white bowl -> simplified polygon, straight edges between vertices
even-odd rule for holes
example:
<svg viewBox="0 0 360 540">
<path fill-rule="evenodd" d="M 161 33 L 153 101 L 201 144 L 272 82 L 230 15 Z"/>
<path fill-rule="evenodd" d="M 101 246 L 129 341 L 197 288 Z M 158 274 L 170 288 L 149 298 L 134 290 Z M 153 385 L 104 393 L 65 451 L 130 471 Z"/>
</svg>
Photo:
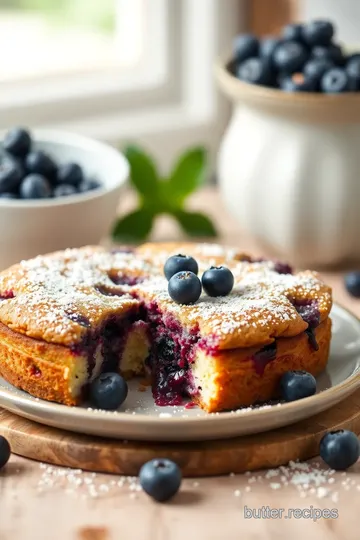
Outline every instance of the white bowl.
<svg viewBox="0 0 360 540">
<path fill-rule="evenodd" d="M 45 130 L 33 130 L 34 148 L 44 150 L 59 164 L 74 161 L 82 167 L 86 176 L 96 179 L 103 187 L 86 193 L 59 198 L 38 200 L 16 200 L 0 199 L 0 270 L 16 262 L 42 254 L 71 247 L 79 247 L 90 244 L 96 244 L 108 234 L 115 218 L 120 194 L 129 174 L 129 166 L 124 156 L 113 147 L 85 137 L 65 132 Z"/>
</svg>

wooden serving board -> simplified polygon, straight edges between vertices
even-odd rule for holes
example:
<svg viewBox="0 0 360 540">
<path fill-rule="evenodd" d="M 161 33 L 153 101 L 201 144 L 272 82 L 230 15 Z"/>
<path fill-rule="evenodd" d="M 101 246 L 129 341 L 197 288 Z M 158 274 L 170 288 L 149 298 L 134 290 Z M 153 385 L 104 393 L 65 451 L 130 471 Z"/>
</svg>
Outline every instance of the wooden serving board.
<svg viewBox="0 0 360 540">
<path fill-rule="evenodd" d="M 360 389 L 343 402 L 322 413 L 288 427 L 265 433 L 243 437 L 205 442 L 179 443 L 158 443 L 130 441 L 126 442 L 76 434 L 45 426 L 25 419 L 0 409 L 0 433 L 9 440 L 13 452 L 22 456 L 52 464 L 93 471 L 130 475 L 136 475 L 143 463 L 153 458 L 166 457 L 174 460 L 180 465 L 185 477 L 194 477 L 241 473 L 245 471 L 276 467 L 297 459 L 304 460 L 318 455 L 319 442 L 326 432 L 339 429 L 349 429 L 360 434 Z"/>
</svg>

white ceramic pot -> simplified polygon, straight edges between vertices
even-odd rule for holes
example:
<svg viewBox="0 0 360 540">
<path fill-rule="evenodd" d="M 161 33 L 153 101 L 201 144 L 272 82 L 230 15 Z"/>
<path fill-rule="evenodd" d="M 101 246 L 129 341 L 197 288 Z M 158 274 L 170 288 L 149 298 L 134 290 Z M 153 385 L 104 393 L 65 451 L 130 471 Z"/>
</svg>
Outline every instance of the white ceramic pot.
<svg viewBox="0 0 360 540">
<path fill-rule="evenodd" d="M 302 266 L 320 266 L 336 264 L 348 259 L 360 260 L 360 94 L 346 94 L 329 96 L 318 94 L 287 94 L 282 91 L 249 85 L 238 80 L 222 65 L 217 65 L 217 77 L 222 89 L 234 103 L 233 115 L 222 141 L 218 157 L 218 174 L 221 192 L 226 205 L 238 221 L 241 228 L 258 239 L 278 256 Z"/>
<path fill-rule="evenodd" d="M 38 130 L 33 133 L 34 148 L 47 152 L 57 163 L 76 162 L 82 167 L 87 177 L 97 179 L 104 187 L 86 193 L 53 199 L 31 200 L 16 200 L 0 199 L 0 270 L 22 260 L 53 251 L 97 243 L 108 234 L 116 216 L 120 193 L 128 178 L 129 168 L 126 158 L 113 147 L 82 136 L 58 131 Z"/>
</svg>

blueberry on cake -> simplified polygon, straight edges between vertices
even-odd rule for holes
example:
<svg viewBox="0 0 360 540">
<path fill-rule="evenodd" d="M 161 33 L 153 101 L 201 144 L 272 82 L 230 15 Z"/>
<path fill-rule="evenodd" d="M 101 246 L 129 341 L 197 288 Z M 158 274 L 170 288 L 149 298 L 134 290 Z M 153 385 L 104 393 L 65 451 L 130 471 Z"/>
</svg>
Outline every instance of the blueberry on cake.
<svg viewBox="0 0 360 540">
<path fill-rule="evenodd" d="M 156 405 L 179 405 L 187 398 L 209 412 L 223 411 L 264 401 L 277 397 L 281 375 L 289 370 L 304 370 L 315 376 L 325 368 L 328 359 L 331 330 L 330 310 L 332 303 L 331 291 L 313 271 L 294 273 L 289 266 L 267 260 L 255 259 L 218 245 L 185 243 L 181 244 L 146 244 L 134 249 L 108 251 L 100 247 L 87 247 L 67 250 L 21 262 L 0 274 L 0 373 L 7 381 L 37 397 L 73 406 L 86 399 L 91 382 L 103 372 L 118 372 L 126 378 L 148 376 Z"/>
</svg>

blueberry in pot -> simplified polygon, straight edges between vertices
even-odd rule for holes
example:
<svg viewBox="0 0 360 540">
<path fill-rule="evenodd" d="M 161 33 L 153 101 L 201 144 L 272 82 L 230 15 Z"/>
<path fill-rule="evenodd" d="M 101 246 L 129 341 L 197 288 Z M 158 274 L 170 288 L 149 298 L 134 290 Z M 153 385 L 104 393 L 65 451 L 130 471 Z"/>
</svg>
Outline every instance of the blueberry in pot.
<svg viewBox="0 0 360 540">
<path fill-rule="evenodd" d="M 227 267 L 221 266 L 218 267 L 212 266 L 207 270 L 205 271 L 202 277 L 202 284 L 205 291 L 208 295 L 212 297 L 225 296 L 229 294 L 233 288 L 234 284 L 234 277 L 231 271 Z"/>
<path fill-rule="evenodd" d="M 294 23 L 293 24 L 289 24 L 284 27 L 282 31 L 282 37 L 284 41 L 293 41 L 302 42 L 303 40 L 303 24 Z"/>
<path fill-rule="evenodd" d="M 142 488 L 150 497 L 159 502 L 164 502 L 172 498 L 178 491 L 180 487 L 182 479 L 181 471 L 177 464 L 168 459 L 153 459 L 142 466 L 139 473 L 139 480 Z"/>
<path fill-rule="evenodd" d="M 275 69 L 273 61 L 273 57 L 275 49 L 277 48 L 282 41 L 280 38 L 270 36 L 262 39 L 259 45 L 259 55 L 264 61 L 268 69 L 272 79 L 272 83 L 274 83 L 276 79 L 275 74 Z"/>
<path fill-rule="evenodd" d="M 11 192 L 16 191 L 21 183 L 23 172 L 17 161 L 7 155 L 5 155 L 0 157 L 0 193 Z"/>
<path fill-rule="evenodd" d="M 28 174 L 23 180 L 20 186 L 20 194 L 21 198 L 26 199 L 38 199 L 49 198 L 51 195 L 51 189 L 49 181 L 43 176 L 39 174 Z"/>
<path fill-rule="evenodd" d="M 314 58 L 309 60 L 305 65 L 303 69 L 303 73 L 306 78 L 311 80 L 315 82 L 316 86 L 318 86 L 322 77 L 326 72 L 335 67 L 331 60 L 325 59 L 318 59 Z"/>
<path fill-rule="evenodd" d="M 247 60 L 246 60 L 238 66 L 237 73 L 237 77 L 241 80 L 248 83 L 260 85 L 267 86 L 272 84 L 272 77 L 271 72 L 269 68 L 268 62 L 261 58 L 252 58 Z"/>
<path fill-rule="evenodd" d="M 177 273 L 183 271 L 189 271 L 197 275 L 198 273 L 198 264 L 193 257 L 181 254 L 177 254 L 172 256 L 167 259 L 164 266 L 164 274 L 168 281 L 169 281 L 172 276 Z"/>
<path fill-rule="evenodd" d="M 314 47 L 311 51 L 311 58 L 321 60 L 326 60 L 330 61 L 337 66 L 343 66 L 345 62 L 345 58 L 341 48 L 339 45 L 331 44 L 328 46 L 318 46 Z"/>
<path fill-rule="evenodd" d="M 93 381 L 90 386 L 90 399 L 93 406 L 100 409 L 109 410 L 116 410 L 126 399 L 128 392 L 128 386 L 125 380 L 117 373 L 109 372 L 102 374 Z"/>
<path fill-rule="evenodd" d="M 57 176 L 57 184 L 69 184 L 75 186 L 73 187 L 78 187 L 83 181 L 84 177 L 82 169 L 78 164 L 74 163 L 67 163 L 58 167 Z"/>
<path fill-rule="evenodd" d="M 53 181 L 56 179 L 57 168 L 55 163 L 47 154 L 42 151 L 34 151 L 29 153 L 26 157 L 25 162 L 26 168 L 29 173 L 35 173 L 46 177 L 48 180 Z"/>
<path fill-rule="evenodd" d="M 346 92 L 350 90 L 350 80 L 345 70 L 341 68 L 332 68 L 324 74 L 321 80 L 320 85 L 321 90 L 326 93 L 336 94 Z"/>
<path fill-rule="evenodd" d="M 331 432 L 324 435 L 320 442 L 320 455 L 326 464 L 334 470 L 344 470 L 355 464 L 359 457 L 360 446 L 358 438 L 355 433 L 348 430 L 339 430 Z"/>
<path fill-rule="evenodd" d="M 11 453 L 10 445 L 9 444 L 6 438 L 0 435 L 0 470 L 4 467 L 9 460 Z"/>
<path fill-rule="evenodd" d="M 78 191 L 79 193 L 83 193 L 97 189 L 101 186 L 100 185 L 96 180 L 90 179 L 84 179 L 80 184 L 78 187 Z"/>
<path fill-rule="evenodd" d="M 56 186 L 53 193 L 54 197 L 60 197 L 73 195 L 77 193 L 76 189 L 73 185 L 69 184 L 61 184 L 57 186 Z"/>
<path fill-rule="evenodd" d="M 275 49 L 274 56 L 274 64 L 277 69 L 286 73 L 289 74 L 301 71 L 304 65 L 308 59 L 308 53 L 305 47 L 301 44 L 294 41 L 288 41 L 281 44 Z"/>
<path fill-rule="evenodd" d="M 315 92 L 317 87 L 314 79 L 306 77 L 301 73 L 296 73 L 291 76 L 286 76 L 281 79 L 280 86 L 283 91 L 288 92 Z"/>
<path fill-rule="evenodd" d="M 236 37 L 233 44 L 234 56 L 237 62 L 241 63 L 250 58 L 256 57 L 258 55 L 259 47 L 259 43 L 257 38 L 252 34 L 243 34 Z"/>
<path fill-rule="evenodd" d="M 288 371 L 281 376 L 280 383 L 280 389 L 282 398 L 286 401 L 289 402 L 305 398 L 314 395 L 316 391 L 316 380 L 313 375 L 305 371 Z"/>
<path fill-rule="evenodd" d="M 168 283 L 168 291 L 171 298 L 176 302 L 180 304 L 186 304 L 184 305 L 195 303 L 199 298 L 201 294 L 201 289 L 202 289 L 200 280 L 193 272 L 189 271 L 182 271 L 177 273 L 171 277 Z"/>
<path fill-rule="evenodd" d="M 5 135 L 3 142 L 3 147 L 6 151 L 14 156 L 23 158 L 30 150 L 31 146 L 31 138 L 29 133 L 26 129 L 19 127 L 15 127 L 8 131 Z"/>
<path fill-rule="evenodd" d="M 333 37 L 334 33 L 334 27 L 331 22 L 326 20 L 318 19 L 319 20 L 314 20 L 307 23 L 303 26 L 302 35 L 304 40 L 309 46 L 324 45 L 329 45 Z"/>
<path fill-rule="evenodd" d="M 360 271 L 354 271 L 347 273 L 344 278 L 345 286 L 349 294 L 357 298 L 360 298 Z"/>
<path fill-rule="evenodd" d="M 278 45 L 282 43 L 282 39 L 271 36 L 270 36 L 263 38 L 259 45 L 259 57 L 267 59 L 272 57 L 274 52 Z"/>
</svg>

